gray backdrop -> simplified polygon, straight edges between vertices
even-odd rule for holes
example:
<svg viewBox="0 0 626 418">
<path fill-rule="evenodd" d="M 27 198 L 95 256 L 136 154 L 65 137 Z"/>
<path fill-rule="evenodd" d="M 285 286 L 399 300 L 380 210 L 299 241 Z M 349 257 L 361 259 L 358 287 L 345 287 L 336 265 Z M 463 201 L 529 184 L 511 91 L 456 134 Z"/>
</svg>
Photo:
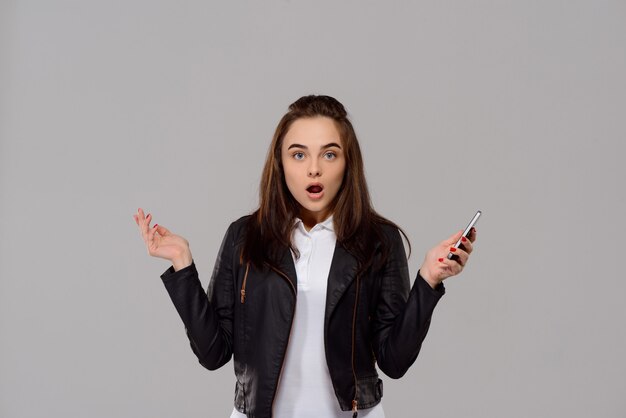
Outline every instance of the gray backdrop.
<svg viewBox="0 0 626 418">
<path fill-rule="evenodd" d="M 465 225 L 476 209 L 483 210 L 476 251 L 463 275 L 449 280 L 418 361 L 401 380 L 385 379 L 384 407 L 388 417 L 626 417 L 623 244 L 625 201 L 623 181 L 626 93 L 626 3 L 622 1 L 262 1 L 2 1 L 0 5 L 0 417 L 228 417 L 235 387 L 232 363 L 213 373 L 202 368 L 192 353 L 181 322 L 158 277 L 170 264 L 148 256 L 131 215 L 141 206 L 152 213 L 155 221 L 188 238 L 205 287 L 227 224 L 255 208 L 261 167 L 276 123 L 293 100 L 310 93 L 334 95 L 348 107 L 361 142 L 375 208 L 405 228 L 414 244 L 409 264 L 414 276 L 427 249 Z"/>
</svg>

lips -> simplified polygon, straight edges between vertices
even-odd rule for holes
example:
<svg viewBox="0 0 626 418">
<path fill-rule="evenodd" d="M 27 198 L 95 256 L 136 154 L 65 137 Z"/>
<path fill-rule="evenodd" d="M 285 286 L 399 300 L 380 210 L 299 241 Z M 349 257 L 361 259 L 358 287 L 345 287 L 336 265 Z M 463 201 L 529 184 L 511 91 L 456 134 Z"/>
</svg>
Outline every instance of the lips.
<svg viewBox="0 0 626 418">
<path fill-rule="evenodd" d="M 323 199 L 322 198 L 324 194 L 324 190 L 323 192 L 324 187 L 322 184 L 318 183 L 313 183 L 308 185 L 306 189 L 308 195 L 310 199 L 317 200 Z"/>
</svg>

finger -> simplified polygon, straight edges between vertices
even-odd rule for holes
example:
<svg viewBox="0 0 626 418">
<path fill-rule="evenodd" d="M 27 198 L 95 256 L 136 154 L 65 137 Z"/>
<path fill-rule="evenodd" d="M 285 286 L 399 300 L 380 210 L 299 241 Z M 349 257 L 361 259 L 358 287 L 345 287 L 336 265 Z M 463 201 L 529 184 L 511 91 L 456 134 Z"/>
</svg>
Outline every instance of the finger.
<svg viewBox="0 0 626 418">
<path fill-rule="evenodd" d="M 439 259 L 439 264 L 442 270 L 442 279 L 444 279 L 458 274 L 462 271 L 463 267 L 458 261 L 454 260 L 450 260 L 445 257 Z"/>
<path fill-rule="evenodd" d="M 143 223 L 145 219 L 145 216 L 143 210 L 140 208 L 138 208 L 136 216 L 138 222 L 138 226 L 139 226 L 141 231 L 143 232 Z"/>
<path fill-rule="evenodd" d="M 453 269 L 458 268 L 459 264 L 455 261 L 447 259 L 447 257 L 442 257 L 438 259 L 439 272 L 438 273 L 440 279 L 443 280 L 453 275 L 455 270 Z"/>
<path fill-rule="evenodd" d="M 151 216 L 151 214 L 149 213 L 146 215 L 143 210 L 144 209 L 139 208 L 138 210 L 138 214 L 137 215 L 140 222 L 142 222 L 146 220 L 147 218 Z"/>
<path fill-rule="evenodd" d="M 158 224 L 155 224 L 153 227 L 149 228 L 149 234 L 151 241 L 153 241 L 158 228 Z"/>
<path fill-rule="evenodd" d="M 471 240 L 465 237 L 462 237 L 461 241 L 461 245 L 459 247 L 469 254 L 473 251 L 473 245 Z"/>
<path fill-rule="evenodd" d="M 148 214 L 143 222 L 143 226 L 142 229 L 144 236 L 147 236 L 148 232 L 149 234 L 150 227 L 150 223 L 152 219 L 151 214 Z"/>
<path fill-rule="evenodd" d="M 171 232 L 166 228 L 161 225 L 155 224 L 156 229 L 158 233 L 162 236 L 165 236 L 171 234 Z"/>
<path fill-rule="evenodd" d="M 142 227 L 143 229 L 142 222 L 144 221 L 140 220 L 139 215 L 133 215 L 133 217 L 140 231 L 140 234 L 142 231 Z"/>
<path fill-rule="evenodd" d="M 451 246 L 455 244 L 461 237 L 463 232 L 462 230 L 459 230 L 448 238 L 449 239 L 444 240 L 443 244 L 446 246 Z"/>
<path fill-rule="evenodd" d="M 455 257 L 450 261 L 454 261 L 456 262 L 462 266 L 466 266 L 465 265 L 469 257 L 469 255 L 467 252 L 460 248 L 450 247 L 449 249 L 450 253 L 454 254 L 457 257 Z"/>
<path fill-rule="evenodd" d="M 477 233 L 475 227 L 472 227 L 469 234 L 468 233 L 468 238 L 472 243 L 475 242 L 477 235 Z"/>
<path fill-rule="evenodd" d="M 146 242 L 148 249 L 149 253 L 152 248 L 154 248 L 155 242 L 155 236 L 156 230 L 158 226 L 158 224 L 155 224 L 155 227 L 151 227 L 147 233 L 147 237 Z"/>
</svg>

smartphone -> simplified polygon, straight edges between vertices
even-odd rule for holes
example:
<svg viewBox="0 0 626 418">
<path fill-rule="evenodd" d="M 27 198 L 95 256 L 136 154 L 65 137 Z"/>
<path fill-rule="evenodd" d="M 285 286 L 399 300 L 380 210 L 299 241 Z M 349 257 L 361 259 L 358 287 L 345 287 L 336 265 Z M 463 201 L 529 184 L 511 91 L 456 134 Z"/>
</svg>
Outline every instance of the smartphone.
<svg viewBox="0 0 626 418">
<path fill-rule="evenodd" d="M 459 238 L 459 239 L 454 246 L 454 248 L 459 248 L 460 245 L 462 241 L 462 237 L 466 237 L 469 233 L 472 227 L 475 225 L 482 213 L 480 210 L 478 210 L 465 229 L 463 233 L 461 238 Z M 454 254 L 455 253 L 449 252 L 447 259 L 453 260 L 454 259 L 455 259 L 459 257 Z"/>
</svg>

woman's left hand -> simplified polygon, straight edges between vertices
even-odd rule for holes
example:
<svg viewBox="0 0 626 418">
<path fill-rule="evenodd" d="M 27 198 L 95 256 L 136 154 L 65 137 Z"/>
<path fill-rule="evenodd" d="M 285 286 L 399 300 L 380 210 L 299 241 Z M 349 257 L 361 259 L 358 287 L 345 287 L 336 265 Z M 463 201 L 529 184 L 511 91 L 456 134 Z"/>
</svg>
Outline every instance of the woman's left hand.
<svg viewBox="0 0 626 418">
<path fill-rule="evenodd" d="M 473 250 L 473 244 L 476 239 L 476 229 L 473 227 L 467 237 L 463 239 L 458 249 L 453 249 L 454 245 L 462 235 L 462 230 L 442 242 L 427 252 L 422 266 L 420 269 L 420 275 L 434 288 L 445 279 L 458 274 L 462 271 L 468 260 L 469 256 Z M 457 256 L 451 260 L 446 257 L 450 251 Z"/>
</svg>

